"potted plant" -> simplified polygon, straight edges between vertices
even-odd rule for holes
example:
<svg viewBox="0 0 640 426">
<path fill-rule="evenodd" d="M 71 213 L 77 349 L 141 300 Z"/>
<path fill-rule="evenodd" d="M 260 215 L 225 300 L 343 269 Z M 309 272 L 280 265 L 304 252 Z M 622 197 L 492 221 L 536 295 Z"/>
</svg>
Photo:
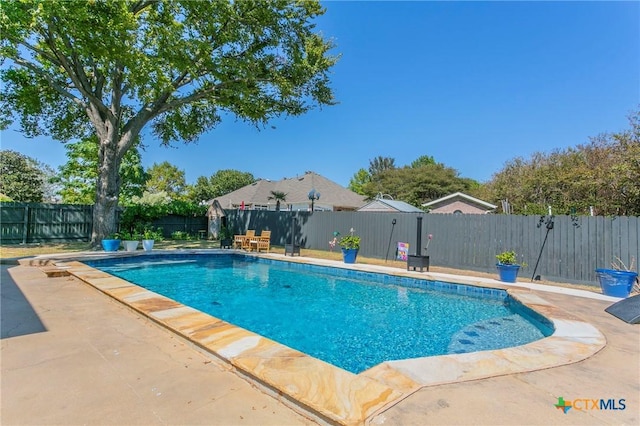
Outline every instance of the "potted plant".
<svg viewBox="0 0 640 426">
<path fill-rule="evenodd" d="M 139 244 L 140 239 L 138 234 L 134 230 L 133 232 L 127 231 L 122 231 L 121 236 L 123 240 L 123 244 L 126 251 L 131 252 L 136 251 Z"/>
<path fill-rule="evenodd" d="M 361 240 L 360 236 L 354 235 L 354 231 L 352 227 L 349 235 L 342 237 L 338 242 L 341 247 L 343 255 L 343 259 L 344 263 L 355 263 L 360 246 Z"/>
<path fill-rule="evenodd" d="M 105 251 L 112 252 L 118 251 L 118 250 L 120 246 L 120 235 L 117 233 L 113 234 L 112 234 L 108 237 L 102 240 L 101 241 L 102 246 Z"/>
<path fill-rule="evenodd" d="M 142 244 L 144 251 L 151 251 L 153 248 L 154 244 L 157 234 L 152 228 L 145 228 L 142 234 Z"/>
<path fill-rule="evenodd" d="M 630 267 L 627 268 L 625 264 L 618 258 L 616 258 L 616 262 L 612 262 L 612 269 L 600 268 L 595 270 L 601 287 L 602 293 L 609 296 L 625 298 L 629 296 L 634 285 L 638 278 L 638 273 L 633 270 L 635 258 L 631 258 Z"/>
<path fill-rule="evenodd" d="M 496 255 L 498 262 L 496 266 L 498 270 L 499 274 L 500 280 L 504 282 L 515 283 L 517 278 L 518 273 L 521 266 L 525 266 L 527 264 L 517 264 L 517 256 L 515 251 L 504 251 Z"/>
<path fill-rule="evenodd" d="M 226 226 L 221 226 L 220 229 L 219 234 L 220 244 L 220 248 L 231 248 L 231 247 L 233 243 L 233 233 L 231 229 L 230 229 Z"/>
</svg>

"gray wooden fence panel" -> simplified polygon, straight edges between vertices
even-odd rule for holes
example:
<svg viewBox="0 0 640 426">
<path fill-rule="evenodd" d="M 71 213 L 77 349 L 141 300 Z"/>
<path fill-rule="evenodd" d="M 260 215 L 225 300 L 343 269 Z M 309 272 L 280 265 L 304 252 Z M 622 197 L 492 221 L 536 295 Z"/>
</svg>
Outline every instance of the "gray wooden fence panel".
<svg viewBox="0 0 640 426">
<path fill-rule="evenodd" d="M 1 241 L 4 243 L 23 243 L 26 238 L 26 228 L 27 220 L 26 213 L 28 213 L 27 205 L 23 204 L 7 203 L 2 203 L 2 206 L 0 210 L 0 231 Z"/>
<path fill-rule="evenodd" d="M 1 202 L 0 207 L 0 243 L 5 244 L 13 244 L 43 242 L 56 242 L 87 241 L 91 239 L 93 219 L 93 205 L 87 205 Z M 207 220 L 206 216 L 190 217 L 171 215 L 154 221 L 154 226 L 163 228 L 164 235 L 169 238 L 172 232 L 177 230 L 197 235 L 199 231 L 207 229 Z M 118 219 L 120 215 L 119 209 L 116 214 Z"/>
<path fill-rule="evenodd" d="M 410 243 L 410 254 L 416 253 L 416 234 L 417 218 L 422 217 L 422 250 L 427 245 L 429 233 L 433 235 L 428 250 L 432 265 L 495 273 L 496 253 L 506 250 L 516 250 L 519 259 L 527 262 L 520 275 L 521 279 L 531 278 L 539 255 L 540 259 L 535 274 L 545 279 L 596 285 L 595 268 L 608 267 L 618 257 L 630 268 L 632 257 L 637 271 L 640 246 L 640 217 L 594 217 L 556 216 L 545 244 L 547 217 L 506 215 L 449 215 L 418 213 L 342 212 L 290 212 L 225 210 L 226 220 L 234 233 L 244 233 L 249 229 L 272 231 L 272 245 L 283 245 L 291 240 L 291 220 L 296 219 L 294 234 L 297 243 L 306 248 L 328 250 L 334 231 L 347 236 L 351 227 L 362 239 L 361 256 L 394 259 L 398 242 Z M 92 206 L 50 204 L 0 203 L 0 235 L 2 244 L 48 241 L 88 241 L 91 235 Z M 208 229 L 205 217 L 188 218 L 177 216 L 157 221 L 155 226 L 162 226 L 167 237 L 176 229 L 196 235 L 198 231 Z"/>
<path fill-rule="evenodd" d="M 553 228 L 547 232 L 547 216 L 488 215 L 448 215 L 416 213 L 339 212 L 263 212 L 230 210 L 225 212 L 238 234 L 249 229 L 272 229 L 272 244 L 281 245 L 290 240 L 290 217 L 297 217 L 296 241 L 306 248 L 327 250 L 334 231 L 346 236 L 352 226 L 362 239 L 361 256 L 394 259 L 397 242 L 409 242 L 411 255 L 416 252 L 416 235 L 417 217 L 423 217 L 422 238 L 423 251 L 427 243 L 427 234 L 433 234 L 428 250 L 432 265 L 494 273 L 497 253 L 506 250 L 516 250 L 519 261 L 526 261 L 527 265 L 521 272 L 520 279 L 532 279 L 538 256 L 540 260 L 534 274 L 543 279 L 597 285 L 595 269 L 599 267 L 609 267 L 615 257 L 620 257 L 628 266 L 632 257 L 636 259 L 634 269 L 638 270 L 640 217 L 592 217 L 554 216 Z M 391 225 L 395 217 L 396 225 Z"/>
<path fill-rule="evenodd" d="M 0 203 L 2 223 L 0 225 L 2 240 L 3 244 L 50 242 L 86 241 L 90 239 L 92 228 L 92 206 L 86 205 L 52 204 L 36 203 Z"/>
</svg>

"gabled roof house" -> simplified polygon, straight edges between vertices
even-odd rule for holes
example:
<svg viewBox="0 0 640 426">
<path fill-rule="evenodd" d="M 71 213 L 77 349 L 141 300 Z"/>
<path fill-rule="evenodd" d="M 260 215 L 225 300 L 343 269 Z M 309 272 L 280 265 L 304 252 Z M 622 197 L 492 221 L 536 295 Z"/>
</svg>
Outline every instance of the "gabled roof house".
<svg viewBox="0 0 640 426">
<path fill-rule="evenodd" d="M 421 213 L 424 211 L 408 203 L 403 201 L 390 199 L 382 197 L 378 197 L 358 209 L 358 211 L 371 212 L 390 212 L 413 213 Z"/>
<path fill-rule="evenodd" d="M 280 202 L 280 210 L 303 211 L 310 211 L 312 203 L 309 192 L 315 191 L 316 197 L 313 201 L 313 210 L 318 211 L 354 211 L 366 203 L 365 197 L 347 189 L 320 175 L 310 171 L 300 176 L 274 181 L 262 179 L 223 196 L 211 200 L 210 204 L 217 200 L 223 209 L 276 210 L 277 201 L 273 197 L 272 192 L 281 192 L 286 194 L 285 200 Z"/>
<path fill-rule="evenodd" d="M 481 214 L 492 213 L 497 207 L 497 206 L 460 192 L 457 192 L 421 205 L 428 208 L 430 213 L 475 214 Z"/>
</svg>

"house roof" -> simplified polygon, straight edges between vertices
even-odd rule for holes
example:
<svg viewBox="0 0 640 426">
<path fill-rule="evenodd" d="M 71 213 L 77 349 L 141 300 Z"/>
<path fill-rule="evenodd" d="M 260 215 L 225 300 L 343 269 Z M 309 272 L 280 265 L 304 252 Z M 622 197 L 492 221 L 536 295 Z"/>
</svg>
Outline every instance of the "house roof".
<svg viewBox="0 0 640 426">
<path fill-rule="evenodd" d="M 422 213 L 424 211 L 416 207 L 403 201 L 378 198 L 366 204 L 358 209 L 359 211 L 363 210 L 376 211 L 387 211 L 392 210 L 400 212 L 418 213 Z"/>
<path fill-rule="evenodd" d="M 452 194 L 451 194 L 441 198 L 422 204 L 422 206 L 428 207 L 432 207 L 455 198 L 460 198 L 488 209 L 493 209 L 497 208 L 497 206 L 484 201 L 473 197 L 468 195 L 461 192 L 457 192 Z"/>
<path fill-rule="evenodd" d="M 272 191 L 286 193 L 286 201 L 280 203 L 284 205 L 309 203 L 308 193 L 313 189 L 320 193 L 320 198 L 315 202 L 319 205 L 330 205 L 335 208 L 356 209 L 366 203 L 365 197 L 347 189 L 328 179 L 313 172 L 307 172 L 303 175 L 276 181 L 262 179 L 216 199 L 223 208 L 235 208 L 243 202 L 248 206 L 257 204 L 262 205 L 275 204 L 275 200 L 270 200 Z"/>
</svg>

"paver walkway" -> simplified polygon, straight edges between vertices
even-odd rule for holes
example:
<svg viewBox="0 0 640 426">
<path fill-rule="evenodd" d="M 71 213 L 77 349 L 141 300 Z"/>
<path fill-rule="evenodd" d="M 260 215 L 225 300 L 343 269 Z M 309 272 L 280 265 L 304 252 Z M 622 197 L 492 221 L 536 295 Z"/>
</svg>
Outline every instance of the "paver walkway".
<svg viewBox="0 0 640 426">
<path fill-rule="evenodd" d="M 226 369 L 224 365 L 183 342 L 159 327 L 86 285 L 68 277 L 48 278 L 37 268 L 1 266 L 1 321 L 2 329 L 1 352 L 1 425 L 83 424 L 142 425 L 196 425 L 304 425 L 313 423 Z"/>
</svg>

